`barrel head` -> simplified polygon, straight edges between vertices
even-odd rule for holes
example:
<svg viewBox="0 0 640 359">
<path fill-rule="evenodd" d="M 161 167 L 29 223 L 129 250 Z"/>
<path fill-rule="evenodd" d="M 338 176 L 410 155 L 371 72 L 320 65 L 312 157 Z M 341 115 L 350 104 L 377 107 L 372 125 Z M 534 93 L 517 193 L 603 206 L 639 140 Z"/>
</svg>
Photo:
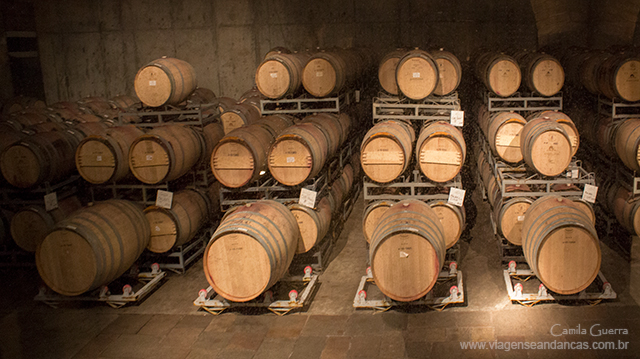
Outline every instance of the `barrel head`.
<svg viewBox="0 0 640 359">
<path fill-rule="evenodd" d="M 135 143 L 130 150 L 129 157 L 129 163 L 131 171 L 139 181 L 149 184 L 155 184 L 164 180 L 170 171 L 170 159 L 168 151 L 159 143 L 152 139 L 144 139 Z"/>
<path fill-rule="evenodd" d="M 114 175 L 116 164 L 116 157 L 114 153 L 113 148 L 107 145 L 103 139 L 91 139 L 82 142 L 76 151 L 76 155 L 75 159 L 77 168 L 80 175 L 89 182 L 95 184 L 101 184 L 110 180 Z"/>
<path fill-rule="evenodd" d="M 256 84 L 260 92 L 268 98 L 277 99 L 285 95 L 288 90 L 289 90 L 290 78 L 289 70 L 287 68 L 282 62 L 274 60 L 265 60 L 258 68 L 256 72 L 255 79 Z"/>
<path fill-rule="evenodd" d="M 214 151 L 211 161 L 211 165 L 213 173 L 217 180 L 226 187 L 237 188 L 246 185 L 253 177 L 255 169 L 254 160 L 252 153 L 246 145 L 240 142 L 234 141 L 230 141 L 219 144 Z"/>
<path fill-rule="evenodd" d="M 0 168 L 5 179 L 12 185 L 21 188 L 26 188 L 31 187 L 37 184 L 42 176 L 40 159 L 29 147 L 21 145 L 14 145 L 5 150 L 0 161 Z"/>
<path fill-rule="evenodd" d="M 167 252 L 173 248 L 176 242 L 178 236 L 176 224 L 172 217 L 168 215 L 165 211 L 159 208 L 151 207 L 145 210 L 145 216 L 149 223 L 151 231 L 151 234 L 147 249 L 152 252 L 157 253 L 163 253 Z"/>
<path fill-rule="evenodd" d="M 137 73 L 134 84 L 136 95 L 145 105 L 152 107 L 157 107 L 166 103 L 171 96 L 172 87 L 170 78 L 162 69 L 156 66 L 146 66 Z"/>
</svg>

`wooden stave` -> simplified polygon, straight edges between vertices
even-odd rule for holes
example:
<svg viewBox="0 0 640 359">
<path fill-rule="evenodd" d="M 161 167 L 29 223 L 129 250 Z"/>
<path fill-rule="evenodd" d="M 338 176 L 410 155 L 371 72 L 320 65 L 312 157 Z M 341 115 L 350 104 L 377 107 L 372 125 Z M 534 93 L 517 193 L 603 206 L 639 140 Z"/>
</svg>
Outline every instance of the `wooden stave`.
<svg viewBox="0 0 640 359">
<path fill-rule="evenodd" d="M 314 97 L 326 97 L 338 93 L 353 81 L 353 75 L 349 72 L 354 70 L 349 68 L 343 53 L 336 51 L 325 51 L 323 50 L 312 55 L 307 61 L 302 73 L 302 84 L 305 90 Z M 314 80 L 318 76 L 317 71 L 312 68 L 316 64 L 322 62 L 326 62 L 331 70 L 333 71 L 334 77 L 332 84 L 329 88 L 323 89 L 322 87 L 318 88 Z M 317 76 L 311 76 L 313 72 Z"/>
<path fill-rule="evenodd" d="M 46 108 L 46 105 L 44 101 L 32 97 L 24 96 L 16 96 L 2 103 L 2 113 L 3 117 L 22 111 L 29 108 Z"/>
<path fill-rule="evenodd" d="M 92 290 L 109 283 L 126 272 L 144 250 L 150 232 L 142 210 L 132 203 L 127 201 L 114 199 L 98 203 L 90 207 L 85 207 L 66 219 L 56 224 L 54 229 L 36 249 L 36 265 L 42 279 L 51 289 L 65 296 L 75 296 Z M 79 290 L 69 290 L 53 285 L 44 268 L 53 254 L 48 243 L 54 240 L 52 236 L 58 231 L 65 232 L 71 232 L 83 238 L 92 247 L 94 256 L 103 255 L 96 259 L 96 265 L 100 267 L 92 277 L 92 282 L 88 285 Z M 112 252 L 126 255 L 116 262 L 113 256 L 107 257 L 108 252 L 104 246 L 113 246 L 118 245 Z M 129 227 L 120 231 L 121 226 L 128 223 Z M 112 263 L 105 263 L 110 259 Z M 68 260 L 64 266 L 68 266 Z M 97 219 L 103 223 L 96 222 Z M 101 250 L 100 254 L 95 252 Z M 107 225 L 101 228 L 100 225 Z"/>
<path fill-rule="evenodd" d="M 225 217 L 216 231 L 215 231 L 205 249 L 204 260 L 204 271 L 208 282 L 218 294 L 229 300 L 240 302 L 248 301 L 255 298 L 274 284 L 285 274 L 293 258 L 299 238 L 299 231 L 295 218 L 285 206 L 277 202 L 269 200 L 261 200 L 256 202 L 239 207 Z M 237 296 L 222 290 L 210 273 L 209 257 L 212 246 L 225 235 L 240 232 L 251 236 L 255 240 L 259 241 L 262 247 L 272 260 L 270 264 L 271 269 L 268 280 L 261 289 L 247 296 Z M 263 242 L 267 237 L 259 235 L 270 234 L 275 242 L 270 242 L 271 246 Z M 277 240 L 274 233 L 268 232 L 270 222 L 272 228 L 276 228 L 279 234 Z M 251 219 L 251 215 L 269 220 L 263 223 Z M 255 227 L 250 225 L 256 222 L 264 231 L 251 230 Z M 270 218 L 264 213 L 276 215 L 280 218 Z"/>
<path fill-rule="evenodd" d="M 525 220 L 520 221 L 516 218 L 517 223 L 515 225 L 510 222 L 511 227 L 520 226 L 512 236 L 510 232 L 505 231 L 505 214 L 515 205 L 522 205 L 527 208 L 534 202 L 534 198 L 530 197 L 512 197 L 514 198 L 503 199 L 498 202 L 494 210 L 494 217 L 496 220 L 496 226 L 500 234 L 508 241 L 512 244 L 520 246 L 522 245 L 522 239 L 521 235 L 522 227 L 522 222 Z M 523 217 L 526 213 L 526 208 L 522 215 Z"/>
<path fill-rule="evenodd" d="M 371 203 L 366 206 L 365 211 L 363 215 L 362 225 L 363 229 L 363 235 L 367 243 L 371 243 L 371 235 L 381 216 L 384 212 L 396 202 L 387 200 L 379 200 Z M 374 217 L 370 216 L 374 215 Z"/>
<path fill-rule="evenodd" d="M 560 92 L 564 84 L 565 78 L 564 70 L 562 64 L 554 57 L 546 53 L 530 52 L 519 58 L 515 58 L 521 67 L 521 72 L 524 79 L 524 83 L 529 90 L 547 97 L 553 96 Z M 561 72 L 560 76 L 561 80 L 556 87 L 552 87 L 549 91 L 542 91 L 539 86 L 536 85 L 536 68 L 543 62 L 551 62 L 555 64 L 557 70 Z"/>
<path fill-rule="evenodd" d="M 299 204 L 291 204 L 288 207 L 296 219 L 300 230 L 300 237 L 297 245 L 296 254 L 308 253 L 314 246 L 322 241 L 328 232 L 330 227 L 333 211 L 329 198 L 325 195 L 318 203 L 315 209 Z M 308 225 L 309 220 L 313 222 L 311 227 L 315 226 L 316 230 L 308 234 L 302 229 Z"/>
<path fill-rule="evenodd" d="M 187 62 L 179 59 L 171 58 L 161 58 L 152 61 L 138 70 L 134 82 L 134 87 L 137 97 L 146 105 L 150 107 L 157 107 L 167 104 L 176 105 L 184 101 L 197 87 L 197 83 L 195 69 Z M 169 79 L 170 87 L 168 95 L 164 101 L 149 99 L 145 93 L 140 93 L 145 89 L 145 85 L 141 83 L 142 81 L 141 76 L 148 67 L 155 67 L 162 71 Z M 180 81 L 173 77 L 180 73 Z M 178 82 L 182 85 L 179 87 L 177 86 Z M 146 87 L 151 86 L 147 83 Z"/>
<path fill-rule="evenodd" d="M 534 158 L 531 157 L 531 148 L 533 144 L 541 135 L 547 132 L 555 132 L 562 136 L 570 149 L 571 147 L 571 142 L 569 136 L 561 125 L 554 121 L 541 118 L 537 118 L 527 122 L 521 133 L 521 149 L 525 163 L 533 169 L 542 174 L 548 176 L 556 176 L 562 173 L 570 163 L 571 159 L 571 156 L 567 156 L 561 166 L 557 166 L 560 170 L 540 172 L 540 167 L 534 163 Z"/>
<path fill-rule="evenodd" d="M 605 197 L 603 202 L 610 213 L 614 215 L 620 225 L 629 233 L 637 235 L 640 233 L 640 212 L 637 211 L 640 209 L 640 202 L 638 198 L 634 198 L 630 191 L 615 181 L 612 181 L 602 186 Z"/>
<path fill-rule="evenodd" d="M 397 49 L 387 53 L 380 61 L 378 67 L 378 81 L 383 90 L 392 95 L 398 95 L 398 88 L 396 80 L 396 73 L 397 65 L 401 57 L 407 52 L 403 49 Z"/>
<path fill-rule="evenodd" d="M 541 111 L 530 114 L 527 118 L 528 122 L 536 118 L 542 118 L 549 119 L 555 121 L 561 125 L 565 130 L 570 139 L 571 147 L 573 156 L 577 153 L 580 143 L 580 134 L 575 124 L 571 118 L 564 113 L 559 111 L 545 110 L 546 111 Z"/>
<path fill-rule="evenodd" d="M 520 86 L 521 78 L 520 68 L 516 61 L 512 57 L 505 54 L 497 53 L 486 53 L 477 58 L 476 64 L 476 75 L 484 84 L 489 91 L 501 97 L 508 97 L 514 94 Z M 498 92 L 491 84 L 491 71 L 494 66 L 501 61 L 506 61 L 512 63 L 513 68 L 517 71 L 517 85 L 512 86 L 512 88 L 508 88 L 506 92 L 502 93 L 502 91 Z"/>
<path fill-rule="evenodd" d="M 365 174 L 374 181 L 382 183 L 387 183 L 392 181 L 406 171 L 409 165 L 413 151 L 413 143 L 415 140 L 415 132 L 411 125 L 401 121 L 390 120 L 379 123 L 373 126 L 365 135 L 360 148 L 360 163 Z M 398 144 L 403 154 L 403 160 L 402 167 L 394 178 L 382 178 L 376 175 L 372 175 L 373 173 L 366 162 L 366 151 L 367 145 L 378 137 L 386 137 L 391 138 L 394 142 Z"/>
<path fill-rule="evenodd" d="M 433 200 L 426 203 L 436 212 L 436 213 L 441 221 L 443 228 L 444 232 L 445 244 L 445 248 L 448 249 L 452 247 L 457 243 L 461 236 L 466 226 L 466 212 L 464 206 L 457 206 L 446 202 L 442 200 Z M 449 235 L 452 233 L 448 231 L 448 226 L 442 222 L 442 218 L 440 218 L 437 208 L 442 208 L 447 210 L 453 213 L 457 220 L 456 230 L 454 235 Z"/>
<path fill-rule="evenodd" d="M 444 261 L 445 245 L 442 225 L 435 213 L 428 205 L 423 202 L 416 200 L 403 200 L 392 205 L 382 216 L 378 225 L 374 231 L 370 244 L 369 257 L 371 260 L 371 268 L 373 277 L 378 287 L 385 295 L 394 300 L 406 302 L 416 300 L 425 295 L 431 290 L 437 279 L 437 277 Z M 396 234 L 405 233 L 404 231 L 418 235 L 428 242 L 434 250 L 436 261 L 434 264 L 433 276 L 430 280 L 430 284 L 416 292 L 409 295 L 400 296 L 395 293 L 390 292 L 384 285 L 384 283 L 378 275 L 378 269 L 376 265 L 376 253 L 381 244 Z M 403 214 L 414 214 L 418 216 L 431 226 L 425 226 L 416 219 L 407 217 L 402 217 Z M 393 267 L 396 271 L 399 266 L 397 262 Z M 428 259 L 423 256 L 420 256 L 423 261 Z"/>
<path fill-rule="evenodd" d="M 405 53 L 401 59 L 400 59 L 396 68 L 396 82 L 398 86 L 398 92 L 409 99 L 416 100 L 421 100 L 432 94 L 435 90 L 439 79 L 438 70 L 438 66 L 436 62 L 428 52 L 418 49 L 414 49 Z M 408 79 L 403 75 L 404 71 L 404 65 L 409 61 L 414 59 L 420 59 L 428 64 L 433 73 L 431 79 L 425 77 L 426 80 L 432 82 L 432 85 L 427 82 L 424 91 L 417 94 L 408 93 L 408 89 L 403 83 Z M 417 78 L 423 78 L 422 71 Z M 415 76 L 413 72 L 411 76 Z M 403 87 L 405 88 L 403 92 Z"/>
<path fill-rule="evenodd" d="M 640 118 L 630 118 L 616 125 L 614 136 L 613 138 L 609 137 L 608 138 L 613 144 L 617 155 L 626 167 L 635 171 L 640 171 L 640 159 L 637 157 L 640 150 Z"/>
<path fill-rule="evenodd" d="M 462 67 L 458 58 L 451 52 L 440 49 L 438 50 L 430 51 L 430 54 L 434 59 L 438 65 L 439 69 L 438 73 L 439 79 L 438 84 L 433 92 L 434 95 L 441 96 L 445 96 L 451 94 L 456 91 L 460 84 L 462 76 Z M 441 70 L 443 66 L 440 61 L 446 61 L 450 63 L 455 71 L 455 74 L 451 75 L 449 72 Z M 455 85 L 448 88 L 445 88 L 442 84 L 443 79 L 450 80 L 452 77 Z"/>
<path fill-rule="evenodd" d="M 623 67 L 629 64 L 633 67 L 633 72 L 635 72 L 635 78 L 638 79 L 640 64 L 640 58 L 627 54 L 616 54 L 602 61 L 598 67 L 597 76 L 597 87 L 598 93 L 610 99 L 620 99 L 627 102 L 635 102 L 640 101 L 640 84 L 635 85 L 636 91 L 630 92 L 622 91 L 618 83 L 617 79 L 620 72 Z"/>
<path fill-rule="evenodd" d="M 305 52 L 291 54 L 283 53 L 273 53 L 264 58 L 256 70 L 255 76 L 255 82 L 257 87 L 261 94 L 270 99 L 279 99 L 290 95 L 294 95 L 300 92 L 302 85 L 302 74 L 305 66 L 311 55 Z M 270 61 L 274 61 L 283 66 L 287 72 L 289 77 L 288 85 L 284 91 L 269 91 L 266 84 L 263 83 L 262 78 L 260 74 L 262 69 L 267 66 Z"/>
<path fill-rule="evenodd" d="M 254 123 L 260 119 L 260 114 L 252 105 L 241 103 L 237 103 L 229 108 L 225 108 L 223 112 L 221 113 L 220 118 L 224 129 L 225 135 L 237 128 Z"/>
<path fill-rule="evenodd" d="M 514 124 L 516 126 L 520 125 L 522 129 L 527 121 L 520 115 L 514 112 L 497 112 L 491 115 L 488 111 L 483 115 L 479 115 L 478 119 L 479 121 L 480 127 L 487 139 L 493 153 L 498 156 L 503 160 L 510 163 L 518 163 L 524 160 L 520 148 L 520 140 L 521 128 L 516 136 L 518 139 L 518 145 L 514 151 L 507 152 L 511 146 L 504 146 L 500 145 L 498 136 L 499 135 L 504 126 Z M 501 147 L 507 147 L 507 150 L 502 150 Z"/>
<path fill-rule="evenodd" d="M 490 204 L 492 208 L 495 208 L 501 196 L 501 192 L 500 187 L 493 173 L 493 170 L 490 165 L 486 160 L 482 151 L 478 157 L 477 167 L 485 189 L 487 193 L 487 199 Z"/>
<path fill-rule="evenodd" d="M 337 115 L 325 113 L 320 113 L 305 117 L 300 123 L 312 123 L 322 131 L 327 141 L 328 149 L 327 159 L 334 156 L 347 138 L 349 132 L 349 128 L 344 129 L 345 124 L 339 120 Z"/>
<path fill-rule="evenodd" d="M 258 121 L 256 123 L 262 126 L 271 133 L 274 139 L 281 133 L 289 127 L 295 125 L 295 119 L 293 116 L 285 114 L 272 114 L 274 115 L 269 115 L 262 118 Z"/>
<path fill-rule="evenodd" d="M 435 121 L 423 126 L 423 127 L 416 143 L 416 161 L 420 170 L 426 177 L 435 182 L 441 183 L 449 181 L 456 177 L 461 170 L 464 164 L 466 155 L 466 144 L 461 131 L 449 123 L 442 121 Z M 437 173 L 433 173 L 430 168 L 421 161 L 424 146 L 426 146 L 428 141 L 438 138 L 445 138 L 453 142 L 457 149 L 460 156 L 460 162 L 457 166 L 456 170 L 447 176 L 439 177 Z"/>
<path fill-rule="evenodd" d="M 552 195 L 539 198 L 528 208 L 523 225 L 522 247 L 527 262 L 540 281 L 551 291 L 561 294 L 574 294 L 583 290 L 591 284 L 599 272 L 601 260 L 601 253 L 597 233 L 591 221 L 584 212 L 574 205 L 572 200 L 558 196 Z M 574 228 L 586 231 L 592 237 L 597 254 L 597 263 L 596 268 L 590 276 L 575 288 L 559 288 L 549 283 L 545 277 L 541 275 L 538 261 L 542 245 L 547 244 L 547 239 L 557 231 L 564 228 Z M 538 240 L 536 236 L 542 235 L 542 241 Z M 578 257 L 575 253 L 571 253 L 571 257 Z"/>
</svg>

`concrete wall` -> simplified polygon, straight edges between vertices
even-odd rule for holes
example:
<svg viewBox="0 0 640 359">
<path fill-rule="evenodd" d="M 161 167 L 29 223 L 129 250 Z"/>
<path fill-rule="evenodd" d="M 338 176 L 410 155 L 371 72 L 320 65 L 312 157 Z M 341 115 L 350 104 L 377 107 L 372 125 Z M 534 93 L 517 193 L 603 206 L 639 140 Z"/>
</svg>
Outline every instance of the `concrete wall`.
<svg viewBox="0 0 640 359">
<path fill-rule="evenodd" d="M 47 101 L 51 102 L 93 95 L 113 96 L 119 94 L 133 94 L 133 80 L 138 69 L 153 59 L 163 56 L 174 56 L 190 62 L 197 70 L 199 86 L 211 88 L 216 94 L 237 97 L 253 85 L 253 75 L 262 55 L 274 46 L 285 46 L 295 50 L 319 47 L 342 46 L 362 46 L 374 49 L 384 49 L 401 46 L 444 47 L 454 52 L 463 60 L 470 57 L 481 48 L 535 48 L 537 44 L 536 22 L 529 0 L 505 0 L 481 2 L 474 0 L 441 1 L 437 0 L 368 1 L 346 0 L 313 1 L 295 0 L 179 0 L 38 0 L 36 8 L 39 43 Z"/>
</svg>

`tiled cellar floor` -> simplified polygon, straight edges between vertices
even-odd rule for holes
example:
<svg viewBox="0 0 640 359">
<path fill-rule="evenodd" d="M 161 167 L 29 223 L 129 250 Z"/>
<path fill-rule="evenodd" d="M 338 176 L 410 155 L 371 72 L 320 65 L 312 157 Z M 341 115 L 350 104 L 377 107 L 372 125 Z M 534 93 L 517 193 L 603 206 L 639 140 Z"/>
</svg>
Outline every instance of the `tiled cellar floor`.
<svg viewBox="0 0 640 359">
<path fill-rule="evenodd" d="M 446 358 L 453 357 L 476 358 L 492 357 L 537 358 L 607 358 L 640 357 L 640 311 L 631 294 L 639 286 L 638 269 L 606 245 L 602 246 L 602 270 L 620 298 L 614 302 L 604 302 L 594 306 L 573 303 L 540 304 L 530 308 L 508 302 L 498 251 L 489 220 L 489 208 L 476 189 L 473 197 L 477 207 L 477 215 L 468 236 L 462 239 L 460 267 L 464 274 L 467 306 L 446 308 L 443 312 L 421 308 L 393 309 L 383 313 L 354 309 L 352 305 L 356 289 L 366 267 L 367 249 L 360 231 L 364 201 L 360 198 L 337 243 L 330 263 L 320 278 L 321 282 L 309 306 L 303 311 L 280 317 L 265 311 L 231 311 L 215 316 L 198 310 L 193 304 L 199 290 L 207 286 L 200 259 L 183 275 L 170 275 L 163 285 L 138 305 L 115 309 L 99 304 L 65 305 L 55 309 L 32 300 L 40 283 L 35 269 L 3 270 L 0 274 L 0 358 L 194 358 Z M 560 342 L 575 342 L 574 350 L 506 350 L 504 342 Z M 585 342 L 595 346 L 597 342 L 627 343 L 627 350 L 579 350 Z M 502 349 L 461 349 L 460 341 L 496 342 Z M 591 332 L 600 329 L 619 329 L 616 334 L 593 336 Z"/>
</svg>

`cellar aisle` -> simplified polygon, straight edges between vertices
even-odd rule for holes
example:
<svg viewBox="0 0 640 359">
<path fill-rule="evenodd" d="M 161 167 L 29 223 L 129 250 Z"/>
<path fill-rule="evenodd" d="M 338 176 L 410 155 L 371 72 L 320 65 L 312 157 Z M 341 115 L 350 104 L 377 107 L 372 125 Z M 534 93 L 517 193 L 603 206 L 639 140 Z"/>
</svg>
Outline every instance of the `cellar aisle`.
<svg viewBox="0 0 640 359">
<path fill-rule="evenodd" d="M 610 357 L 612 351 L 542 350 L 460 350 L 461 341 L 626 341 L 630 342 L 630 350 L 616 352 L 616 357 L 635 357 L 640 345 L 635 339 L 640 331 L 640 311 L 629 294 L 629 264 L 607 246 L 603 246 L 603 273 L 617 273 L 609 277 L 620 301 L 592 306 L 542 304 L 529 308 L 508 303 L 497 250 L 489 222 L 489 209 L 477 190 L 472 194 L 478 209 L 474 227 L 462 243 L 462 259 L 458 265 L 464 274 L 468 306 L 447 308 L 441 312 L 420 308 L 393 309 L 383 313 L 353 309 L 352 304 L 357 286 L 366 266 L 367 252 L 360 225 L 364 201 L 360 197 L 337 243 L 328 269 L 320 277 L 321 283 L 308 310 L 280 317 L 264 311 L 232 311 L 216 316 L 199 311 L 192 303 L 199 289 L 207 286 L 199 260 L 184 275 L 172 275 L 158 290 L 137 306 L 115 309 L 101 305 L 67 305 L 54 309 L 32 300 L 38 282 L 35 270 L 3 270 L 0 282 L 7 290 L 0 301 L 0 353 L 2 358 L 317 358 L 369 358 L 484 357 L 553 358 L 579 355 L 584 358 Z M 598 337 L 577 334 L 554 337 L 549 330 L 557 324 L 563 329 L 580 327 L 587 330 L 596 324 L 605 329 L 627 329 L 630 333 Z"/>
</svg>

